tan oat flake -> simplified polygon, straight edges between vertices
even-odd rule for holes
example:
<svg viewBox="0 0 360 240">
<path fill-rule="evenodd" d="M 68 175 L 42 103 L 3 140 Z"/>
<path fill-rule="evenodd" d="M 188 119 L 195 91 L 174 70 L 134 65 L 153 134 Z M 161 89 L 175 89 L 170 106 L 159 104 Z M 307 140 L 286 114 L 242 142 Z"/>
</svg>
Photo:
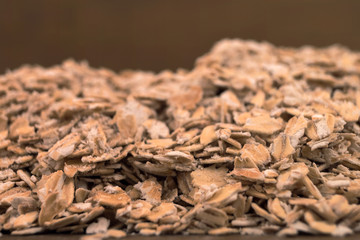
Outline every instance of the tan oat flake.
<svg viewBox="0 0 360 240">
<path fill-rule="evenodd" d="M 270 155 L 266 147 L 265 147 L 261 144 L 245 144 L 241 150 L 240 153 L 242 158 L 244 159 L 248 158 L 258 166 L 261 167 L 270 162 L 271 158 L 270 159 Z"/>
<path fill-rule="evenodd" d="M 244 126 L 244 130 L 247 131 L 254 133 L 268 135 L 274 134 L 282 129 L 282 122 L 278 120 L 265 115 L 265 116 L 254 117 L 250 118 L 247 119 Z"/>
</svg>

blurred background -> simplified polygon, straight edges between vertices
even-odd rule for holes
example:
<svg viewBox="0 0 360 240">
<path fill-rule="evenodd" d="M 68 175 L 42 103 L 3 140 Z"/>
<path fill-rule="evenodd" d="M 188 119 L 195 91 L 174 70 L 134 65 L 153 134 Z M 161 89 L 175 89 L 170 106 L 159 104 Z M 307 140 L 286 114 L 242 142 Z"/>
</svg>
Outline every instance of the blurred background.
<svg viewBox="0 0 360 240">
<path fill-rule="evenodd" d="M 36 64 L 47 66 L 57 64 L 68 58 L 79 60 L 88 60 L 93 67 L 107 67 L 116 71 L 129 68 L 136 69 L 159 71 L 163 69 L 192 68 L 196 58 L 208 51 L 215 42 L 223 38 L 237 38 L 263 40 L 282 46 L 299 46 L 308 44 L 318 46 L 325 46 L 336 43 L 342 44 L 354 50 L 360 50 L 360 0 L 254 0 L 250 1 L 232 0 L 197 0 L 165 1 L 130 0 L 126 1 L 116 0 L 97 1 L 85 0 L 63 0 L 59 1 L 37 0 L 28 1 L 12 0 L 0 0 L 0 73 L 4 73 L 7 69 L 14 69 L 25 63 Z"/>
</svg>

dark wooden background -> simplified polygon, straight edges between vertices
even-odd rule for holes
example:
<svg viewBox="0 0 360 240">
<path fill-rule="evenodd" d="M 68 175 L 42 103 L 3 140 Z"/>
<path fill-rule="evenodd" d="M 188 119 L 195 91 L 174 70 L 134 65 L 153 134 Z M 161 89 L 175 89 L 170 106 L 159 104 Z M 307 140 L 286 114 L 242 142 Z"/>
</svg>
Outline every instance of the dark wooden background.
<svg viewBox="0 0 360 240">
<path fill-rule="evenodd" d="M 232 38 L 237 37 L 247 39 L 266 40 L 278 45 L 299 46 L 306 44 L 324 46 L 335 43 L 339 43 L 360 51 L 360 0 L 253 0 L 249 1 L 233 0 L 184 0 L 178 1 L 140 0 L 118 1 L 112 0 L 64 0 L 60 1 L 36 0 L 0 0 L 0 74 L 7 69 L 13 69 L 25 63 L 38 64 L 47 66 L 59 63 L 70 57 L 80 60 L 86 59 L 95 67 L 104 66 L 117 71 L 128 68 L 158 71 L 162 69 L 191 68 L 196 58 L 207 51 L 217 41 L 223 38 Z"/>
</svg>

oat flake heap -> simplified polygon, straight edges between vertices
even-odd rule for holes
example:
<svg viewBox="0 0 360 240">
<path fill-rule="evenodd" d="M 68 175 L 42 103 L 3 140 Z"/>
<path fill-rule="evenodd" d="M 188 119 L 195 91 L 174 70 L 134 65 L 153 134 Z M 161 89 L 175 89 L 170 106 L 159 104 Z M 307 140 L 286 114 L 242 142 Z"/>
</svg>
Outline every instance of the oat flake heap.
<svg viewBox="0 0 360 240">
<path fill-rule="evenodd" d="M 106 69 L 92 69 L 87 64 L 68 61 L 55 67 L 24 66 L 0 77 L 0 226 L 1 232 L 19 235 L 53 232 L 96 234 L 85 238 L 121 237 L 131 233 L 146 235 L 173 234 L 259 234 L 295 235 L 303 233 L 341 236 L 360 231 L 360 125 L 360 54 L 338 46 L 319 49 L 308 47 L 297 49 L 275 47 L 268 43 L 236 40 L 222 40 L 205 56 L 198 59 L 195 68 L 189 72 L 182 70 L 176 72 L 164 71 L 158 74 L 138 71 L 129 71 L 118 74 Z"/>
</svg>

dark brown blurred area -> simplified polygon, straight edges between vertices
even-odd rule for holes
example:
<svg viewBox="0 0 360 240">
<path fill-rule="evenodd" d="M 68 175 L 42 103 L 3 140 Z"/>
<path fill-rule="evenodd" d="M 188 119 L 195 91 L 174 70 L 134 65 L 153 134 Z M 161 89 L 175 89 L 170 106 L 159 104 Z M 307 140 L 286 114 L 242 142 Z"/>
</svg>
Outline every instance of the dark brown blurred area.
<svg viewBox="0 0 360 240">
<path fill-rule="evenodd" d="M 0 0 L 0 74 L 7 69 L 13 69 L 25 63 L 38 64 L 48 66 L 59 63 L 68 58 L 88 60 L 92 66 L 98 67 L 103 66 L 117 71 L 126 68 L 158 71 L 164 69 L 191 68 L 196 58 L 206 52 L 217 41 L 223 38 L 236 38 L 266 40 L 277 45 L 292 46 L 299 46 L 307 44 L 322 46 L 338 43 L 360 51 L 360 1 L 356 0 L 254 0 L 250 1 L 228 0 L 159 1 L 137 0 L 122 1 L 108 0 L 104 1 L 70 0 L 54 1 L 42 0 L 23 1 L 13 0 Z"/>
</svg>

